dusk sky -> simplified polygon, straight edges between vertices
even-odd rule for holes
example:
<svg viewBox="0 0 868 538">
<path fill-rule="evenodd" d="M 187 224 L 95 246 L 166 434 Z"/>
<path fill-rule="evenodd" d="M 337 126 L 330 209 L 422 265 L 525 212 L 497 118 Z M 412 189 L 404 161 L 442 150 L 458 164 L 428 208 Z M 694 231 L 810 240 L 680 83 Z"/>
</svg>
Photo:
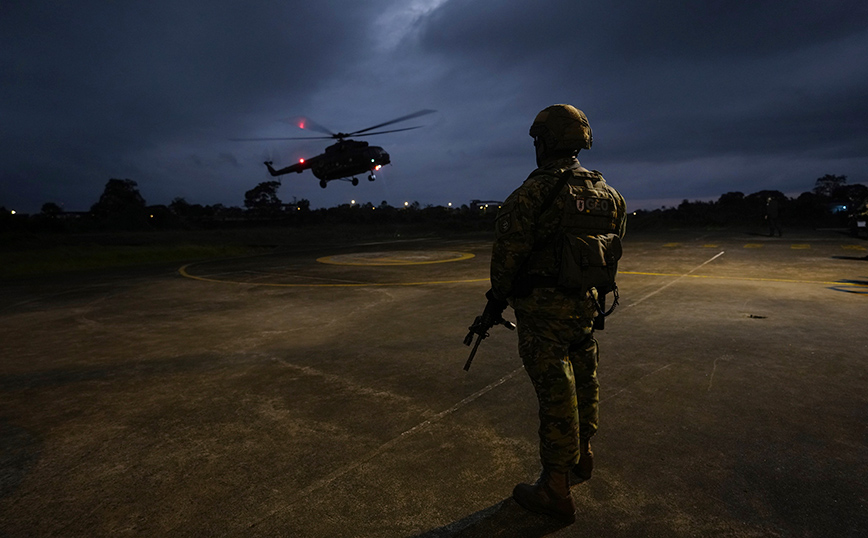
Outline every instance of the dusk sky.
<svg viewBox="0 0 868 538">
<path fill-rule="evenodd" d="M 266 158 L 281 167 L 322 152 L 330 141 L 236 142 L 233 138 L 305 136 L 286 119 L 304 115 L 335 131 L 354 131 L 426 108 L 438 112 L 393 126 L 423 128 L 364 139 L 389 151 L 392 161 L 373 182 L 332 182 L 323 190 L 310 171 L 283 176 L 278 195 L 284 202 L 306 198 L 315 209 L 349 202 L 463 204 L 473 199 L 502 200 L 536 167 L 528 127 L 539 110 L 553 103 L 570 103 L 586 112 L 595 135 L 593 148 L 578 155 L 584 167 L 598 170 L 626 197 L 629 209 L 651 209 L 688 200 L 712 200 L 730 191 L 778 190 L 791 196 L 810 190 L 824 174 L 846 175 L 849 183 L 868 183 L 868 3 L 861 1 L 626 1 L 622 2 L 450 0 L 197 1 L 46 1 L 0 2 L 0 206 L 32 214 L 51 201 L 70 211 L 86 211 L 97 201 L 109 178 L 133 179 L 148 204 L 167 204 L 180 196 L 190 203 L 243 206 L 244 192 L 271 178 L 262 163 Z"/>
</svg>

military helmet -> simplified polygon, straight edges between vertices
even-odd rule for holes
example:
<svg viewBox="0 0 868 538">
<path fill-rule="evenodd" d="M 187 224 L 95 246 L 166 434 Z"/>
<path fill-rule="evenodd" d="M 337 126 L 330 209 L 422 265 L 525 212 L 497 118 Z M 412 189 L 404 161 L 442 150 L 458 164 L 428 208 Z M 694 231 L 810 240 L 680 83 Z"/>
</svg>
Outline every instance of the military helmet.
<svg viewBox="0 0 868 538">
<path fill-rule="evenodd" d="M 593 139 L 592 132 L 586 115 L 580 110 L 570 105 L 562 104 L 556 104 L 545 108 L 537 115 L 530 128 L 529 135 L 535 138 L 540 137 L 545 143 L 548 150 L 578 150 L 591 148 Z"/>
</svg>

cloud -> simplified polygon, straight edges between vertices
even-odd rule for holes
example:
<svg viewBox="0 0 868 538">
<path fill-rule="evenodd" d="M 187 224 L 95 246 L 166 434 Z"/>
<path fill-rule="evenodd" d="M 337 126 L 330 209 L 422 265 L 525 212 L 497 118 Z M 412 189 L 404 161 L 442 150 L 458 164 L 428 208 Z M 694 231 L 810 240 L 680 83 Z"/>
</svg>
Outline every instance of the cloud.
<svg viewBox="0 0 868 538">
<path fill-rule="evenodd" d="M 666 196 L 709 198 L 731 190 L 749 191 L 773 180 L 786 192 L 810 189 L 814 178 L 829 173 L 848 175 L 853 182 L 865 181 L 868 68 L 868 6 L 860 2 L 754 2 L 750 4 L 634 1 L 615 4 L 554 0 L 532 3 L 459 0 L 279 2 L 157 2 L 142 4 L 93 2 L 8 4 L 0 8 L 0 118 L 0 205 L 24 205 L 34 210 L 47 201 L 65 202 L 68 208 L 88 208 L 110 177 L 135 179 L 149 203 L 165 203 L 180 195 L 192 203 L 242 204 L 244 192 L 268 178 L 262 160 L 283 164 L 321 153 L 329 141 L 238 143 L 228 139 L 303 135 L 279 119 L 304 114 L 335 131 L 352 131 L 427 107 L 439 113 L 407 124 L 426 128 L 368 139 L 391 153 L 393 162 L 374 183 L 331 185 L 323 191 L 309 173 L 285 178 L 280 196 L 310 199 L 314 207 L 344 203 L 346 198 L 434 203 L 503 198 L 532 170 L 533 155 L 527 130 L 535 113 L 551 103 L 568 102 L 587 112 L 596 136 L 593 150 L 581 154 L 582 162 L 601 171 L 637 203 Z"/>
</svg>

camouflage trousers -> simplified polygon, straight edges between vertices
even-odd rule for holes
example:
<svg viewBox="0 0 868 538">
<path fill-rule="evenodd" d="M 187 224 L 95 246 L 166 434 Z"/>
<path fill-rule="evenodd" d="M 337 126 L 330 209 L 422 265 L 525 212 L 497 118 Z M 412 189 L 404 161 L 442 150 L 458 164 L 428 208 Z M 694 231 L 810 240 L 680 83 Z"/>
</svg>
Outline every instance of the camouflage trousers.
<svg viewBox="0 0 868 538">
<path fill-rule="evenodd" d="M 536 391 L 539 403 L 539 419 L 540 457 L 544 467 L 556 472 L 568 472 L 579 460 L 579 439 L 589 439 L 597 432 L 599 413 L 599 385 L 596 373 L 598 362 L 598 346 L 587 320 L 575 319 L 550 319 L 540 318 L 516 312 L 519 343 L 519 355 Z"/>
</svg>

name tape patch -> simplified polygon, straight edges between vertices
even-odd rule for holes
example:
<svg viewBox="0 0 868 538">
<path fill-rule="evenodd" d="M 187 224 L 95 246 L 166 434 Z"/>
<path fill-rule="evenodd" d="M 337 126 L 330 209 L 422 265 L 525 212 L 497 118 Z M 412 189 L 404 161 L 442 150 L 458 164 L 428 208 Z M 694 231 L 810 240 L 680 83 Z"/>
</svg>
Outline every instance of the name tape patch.
<svg viewBox="0 0 868 538">
<path fill-rule="evenodd" d="M 611 200 L 604 198 L 589 197 L 585 198 L 576 198 L 576 206 L 579 212 L 583 212 L 601 214 L 608 214 L 611 210 Z"/>
</svg>

